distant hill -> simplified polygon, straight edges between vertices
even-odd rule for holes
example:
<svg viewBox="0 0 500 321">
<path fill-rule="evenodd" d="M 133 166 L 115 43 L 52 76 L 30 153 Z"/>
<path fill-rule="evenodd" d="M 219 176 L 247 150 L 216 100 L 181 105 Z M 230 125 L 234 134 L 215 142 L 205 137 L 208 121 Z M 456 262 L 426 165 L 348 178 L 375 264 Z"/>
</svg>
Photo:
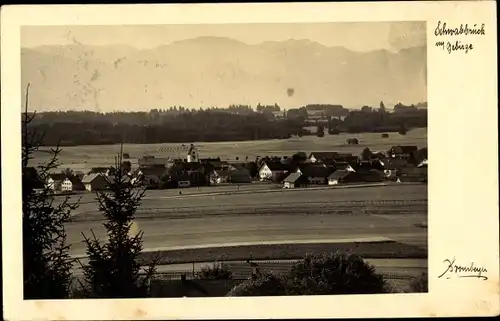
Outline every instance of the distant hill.
<svg viewBox="0 0 500 321">
<path fill-rule="evenodd" d="M 381 50 L 363 53 L 351 51 L 342 47 L 326 47 L 318 43 L 307 40 L 292 40 L 251 45 L 227 38 L 202 37 L 177 42 L 152 49 L 142 50 L 127 46 L 90 46 L 79 44 L 63 46 L 47 46 L 22 49 L 22 84 L 24 89 L 29 81 L 32 85 L 31 90 L 30 108 L 42 111 L 57 110 L 92 110 L 106 112 L 117 110 L 127 111 L 169 107 L 174 105 L 192 108 L 213 106 L 226 107 L 231 104 L 277 104 L 285 108 L 293 108 L 311 104 L 339 104 L 349 108 L 357 108 L 367 104 L 377 108 L 381 100 L 388 106 L 401 102 L 409 104 L 427 100 L 426 71 L 426 47 L 414 47 L 395 53 Z"/>
</svg>

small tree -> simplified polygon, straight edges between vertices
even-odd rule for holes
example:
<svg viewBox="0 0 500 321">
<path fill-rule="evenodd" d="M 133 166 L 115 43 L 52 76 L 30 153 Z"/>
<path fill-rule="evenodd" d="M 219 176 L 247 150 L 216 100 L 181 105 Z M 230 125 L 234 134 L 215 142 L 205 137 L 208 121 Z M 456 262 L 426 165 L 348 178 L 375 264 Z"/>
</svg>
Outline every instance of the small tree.
<svg viewBox="0 0 500 321">
<path fill-rule="evenodd" d="M 24 299 L 61 299 L 69 297 L 71 278 L 70 270 L 73 262 L 69 254 L 69 246 L 66 241 L 67 237 L 64 226 L 71 220 L 71 212 L 78 207 L 78 202 L 71 204 L 68 196 L 62 200 L 56 205 L 52 196 L 52 190 L 45 184 L 51 172 L 57 169 L 59 165 L 58 156 L 61 150 L 59 147 L 51 149 L 51 157 L 48 162 L 35 168 L 30 166 L 30 161 L 43 144 L 44 133 L 38 133 L 30 129 L 29 125 L 37 114 L 28 115 L 29 95 L 29 84 L 26 93 L 25 110 L 22 122 L 22 193 L 23 201 L 22 205 L 23 211 L 22 215 L 23 227 L 23 261 Z"/>
<path fill-rule="evenodd" d="M 145 272 L 145 276 L 141 281 L 141 263 L 138 258 L 142 250 L 142 230 L 135 234 L 131 232 L 135 213 L 139 207 L 146 188 L 131 185 L 124 171 L 117 170 L 114 177 L 108 178 L 108 191 L 97 191 L 97 198 L 99 205 L 99 209 L 104 215 L 107 221 L 103 224 L 107 232 L 108 241 L 104 244 L 99 241 L 94 234 L 92 240 L 84 235 L 84 240 L 87 246 L 88 264 L 83 269 L 86 282 L 86 288 L 87 296 L 101 298 L 130 298 L 147 296 L 147 283 L 155 272 L 155 267 L 158 257 L 153 262 Z M 115 168 L 119 168 L 122 161 L 122 151 L 120 151 Z"/>
<path fill-rule="evenodd" d="M 198 279 L 207 280 L 225 280 L 232 279 L 232 273 L 226 264 L 216 263 L 211 266 L 204 266 L 202 267 L 200 272 L 198 272 L 196 276 Z"/>
<path fill-rule="evenodd" d="M 351 253 L 343 253 L 338 251 L 334 253 L 326 253 L 319 255 L 307 255 L 304 259 L 293 266 L 291 270 L 291 281 L 294 294 L 303 295 L 358 294 L 367 294 L 384 293 L 389 291 L 388 287 L 381 275 L 377 274 L 374 267 L 367 263 L 358 255 Z"/>
<path fill-rule="evenodd" d="M 256 277 L 252 277 L 246 280 L 242 283 L 233 288 L 226 296 L 277 296 L 286 295 L 287 293 L 286 278 L 276 275 L 272 273 L 265 273 Z"/>
</svg>

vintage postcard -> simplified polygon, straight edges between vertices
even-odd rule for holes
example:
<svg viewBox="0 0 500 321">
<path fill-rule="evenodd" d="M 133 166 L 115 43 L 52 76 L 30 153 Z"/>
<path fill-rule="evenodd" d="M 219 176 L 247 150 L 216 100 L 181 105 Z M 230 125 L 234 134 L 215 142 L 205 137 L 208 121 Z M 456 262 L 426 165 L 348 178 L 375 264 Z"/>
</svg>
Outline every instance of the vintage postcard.
<svg viewBox="0 0 500 321">
<path fill-rule="evenodd" d="M 2 191 L 4 310 L 6 320 L 195 319 L 462 316 L 499 315 L 500 307 L 498 212 L 497 70 L 495 1 L 412 2 L 153 5 L 7 6 L 1 10 Z"/>
</svg>

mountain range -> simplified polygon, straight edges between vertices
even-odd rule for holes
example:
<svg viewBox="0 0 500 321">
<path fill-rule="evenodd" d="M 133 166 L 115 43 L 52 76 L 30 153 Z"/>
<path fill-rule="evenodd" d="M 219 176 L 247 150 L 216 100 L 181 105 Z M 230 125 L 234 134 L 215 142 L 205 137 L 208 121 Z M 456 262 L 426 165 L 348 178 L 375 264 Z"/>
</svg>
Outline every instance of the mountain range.
<svg viewBox="0 0 500 321">
<path fill-rule="evenodd" d="M 366 52 L 355 52 L 342 47 L 327 47 L 319 43 L 308 40 L 288 40 L 249 45 L 229 38 L 213 37 L 200 37 L 176 42 L 151 49 L 139 49 L 125 45 L 93 46 L 76 43 L 70 45 L 21 48 L 21 67 L 23 92 L 30 82 L 30 109 L 41 111 L 64 110 L 89 110 L 105 112 L 149 110 L 155 108 L 166 108 L 176 105 L 190 108 L 209 107 L 226 107 L 231 104 L 277 104 L 284 108 L 294 108 L 309 104 L 340 104 L 348 108 L 359 108 L 364 105 L 377 107 L 382 100 L 387 107 L 398 103 L 411 104 L 427 100 L 426 46 L 412 47 L 396 52 L 381 50 Z"/>
</svg>

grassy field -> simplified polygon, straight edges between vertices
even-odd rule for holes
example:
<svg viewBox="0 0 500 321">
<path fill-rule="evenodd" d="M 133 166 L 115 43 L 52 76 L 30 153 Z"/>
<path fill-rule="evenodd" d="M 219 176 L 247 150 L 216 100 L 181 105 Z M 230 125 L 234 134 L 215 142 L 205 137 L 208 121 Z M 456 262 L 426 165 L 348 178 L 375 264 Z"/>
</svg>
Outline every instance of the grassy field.
<svg viewBox="0 0 500 321">
<path fill-rule="evenodd" d="M 399 185 L 395 185 L 354 188 L 308 189 L 285 189 L 274 188 L 274 192 L 256 192 L 262 190 L 261 185 L 256 185 L 254 189 L 248 188 L 252 193 L 231 194 L 227 191 L 236 191 L 237 187 L 233 186 L 228 189 L 220 189 L 216 187 L 208 187 L 200 191 L 194 188 L 183 190 L 183 195 L 179 195 L 177 190 L 155 190 L 147 191 L 140 208 L 138 216 L 152 217 L 157 216 L 161 213 L 180 213 L 186 210 L 191 213 L 198 209 L 208 215 L 210 212 L 225 211 L 233 213 L 261 207 L 266 208 L 272 207 L 276 209 L 281 208 L 291 208 L 319 206 L 331 208 L 342 202 L 357 201 L 400 200 L 427 200 L 427 185 L 423 184 Z M 71 200 L 80 202 L 79 208 L 74 212 L 75 216 L 85 215 L 89 217 L 95 216 L 96 218 L 100 216 L 94 194 L 88 193 L 87 194 L 74 196 Z M 350 204 L 344 204 L 343 207 Z"/>
<path fill-rule="evenodd" d="M 421 148 L 427 146 L 427 131 L 424 127 L 410 131 L 404 136 L 394 133 L 390 134 L 390 138 L 381 138 L 380 133 L 342 134 L 338 135 L 327 135 L 321 138 L 314 136 L 309 136 L 284 140 L 265 140 L 255 141 L 196 143 L 201 157 L 220 157 L 224 159 L 235 161 L 237 156 L 241 162 L 247 157 L 252 161 L 256 156 L 277 155 L 291 155 L 298 151 L 310 152 L 315 151 L 334 151 L 358 154 L 367 146 L 374 151 L 385 151 L 394 145 L 416 145 Z M 114 157 L 119 151 L 119 145 L 103 145 L 99 146 L 86 146 L 64 147 L 60 155 L 60 161 L 64 164 L 60 167 L 86 171 L 95 166 L 114 165 Z M 126 144 L 123 151 L 130 154 L 132 163 L 137 163 L 137 159 L 146 154 L 158 157 L 185 157 L 185 152 L 179 150 L 180 144 Z M 360 141 L 359 145 L 345 145 L 346 139 L 356 137 Z M 47 153 L 40 153 L 35 156 L 35 162 L 43 162 L 47 157 Z"/>
<path fill-rule="evenodd" d="M 393 241 L 387 241 L 383 242 L 362 242 L 299 244 L 271 244 L 240 246 L 189 249 L 166 251 L 159 251 L 143 253 L 141 257 L 142 264 L 147 264 L 158 255 L 159 259 L 158 264 L 172 264 L 198 262 L 223 261 L 244 261 L 250 258 L 257 260 L 275 260 L 300 259 L 309 253 L 317 254 L 327 252 L 334 252 L 338 250 L 344 252 L 353 252 L 365 258 L 382 258 L 386 259 L 407 258 L 427 258 L 427 251 L 419 247 L 408 245 Z"/>
</svg>

